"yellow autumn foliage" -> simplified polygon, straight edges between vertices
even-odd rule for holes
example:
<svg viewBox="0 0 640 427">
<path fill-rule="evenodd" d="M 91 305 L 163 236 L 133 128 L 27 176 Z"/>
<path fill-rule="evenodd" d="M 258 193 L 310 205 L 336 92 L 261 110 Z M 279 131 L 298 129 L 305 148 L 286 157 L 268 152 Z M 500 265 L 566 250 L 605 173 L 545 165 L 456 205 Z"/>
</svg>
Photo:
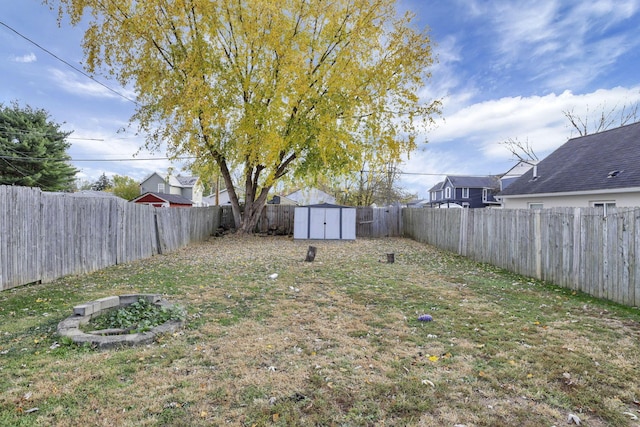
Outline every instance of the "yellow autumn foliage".
<svg viewBox="0 0 640 427">
<path fill-rule="evenodd" d="M 102 72 L 136 89 L 138 106 L 133 119 L 147 135 L 147 149 L 166 144 L 170 156 L 189 155 L 196 158 L 192 166 L 202 173 L 220 171 L 230 192 L 237 227 L 249 232 L 266 200 L 269 189 L 286 173 L 301 180 L 317 175 L 351 170 L 365 158 L 374 156 L 393 161 L 416 147 L 415 137 L 439 110 L 439 101 L 421 100 L 418 94 L 430 76 L 428 70 L 433 61 L 429 36 L 413 28 L 410 14 L 398 16 L 394 0 L 73 0 L 44 0 L 60 10 L 60 20 L 67 16 L 72 24 L 86 24 L 84 47 L 89 72 Z M 231 177 L 232 171 L 241 171 L 244 187 L 245 211 L 242 219 Z"/>
</svg>

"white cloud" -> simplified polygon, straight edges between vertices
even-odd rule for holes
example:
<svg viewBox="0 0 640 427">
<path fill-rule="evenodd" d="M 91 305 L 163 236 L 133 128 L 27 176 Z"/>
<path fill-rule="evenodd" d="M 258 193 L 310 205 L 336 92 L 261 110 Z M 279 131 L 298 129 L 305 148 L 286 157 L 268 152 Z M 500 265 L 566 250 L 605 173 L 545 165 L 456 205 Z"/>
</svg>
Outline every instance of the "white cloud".
<svg viewBox="0 0 640 427">
<path fill-rule="evenodd" d="M 446 118 L 446 122 L 432 132 L 430 139 L 435 143 L 442 143 L 462 138 L 478 143 L 485 147 L 492 147 L 498 142 L 511 138 L 526 138 L 533 139 L 531 135 L 543 135 L 542 129 L 552 129 L 555 138 L 538 138 L 533 142 L 540 150 L 547 150 L 549 147 L 563 143 L 571 136 L 567 120 L 562 112 L 573 110 L 582 118 L 591 112 L 597 115 L 603 109 L 599 106 L 604 105 L 605 110 L 632 104 L 640 100 L 640 87 L 628 88 L 617 87 L 609 90 L 602 89 L 588 94 L 576 95 L 568 90 L 558 95 L 554 94 L 528 97 L 510 97 L 478 103 L 462 109 Z M 494 154 L 494 150 L 487 150 Z"/>
<path fill-rule="evenodd" d="M 13 62 L 24 63 L 30 63 L 38 61 L 36 56 L 32 51 L 31 53 L 23 55 L 23 56 L 12 57 Z"/>
<path fill-rule="evenodd" d="M 562 112 L 569 111 L 582 118 L 588 118 L 592 124 L 601 113 L 613 110 L 620 112 L 623 107 L 629 108 L 640 101 L 640 85 L 631 88 L 619 87 L 608 89 L 601 89 L 585 94 L 575 94 L 570 91 L 542 96 L 520 97 L 507 97 L 470 105 L 448 115 L 439 122 L 439 126 L 426 135 L 430 142 L 420 151 L 414 152 L 402 167 L 403 172 L 420 173 L 426 175 L 403 175 L 402 182 L 405 187 L 425 197 L 428 189 L 442 177 L 431 174 L 462 174 L 466 175 L 493 174 L 504 172 L 514 164 L 512 154 L 499 143 L 511 138 L 529 142 L 539 158 L 543 158 L 564 143 L 569 138 L 579 136 Z M 620 125 L 616 118 L 612 127 Z"/>
<path fill-rule="evenodd" d="M 75 131 L 70 135 L 71 148 L 67 151 L 74 160 L 73 165 L 80 170 L 82 179 L 93 181 L 97 180 L 102 173 L 111 176 L 115 174 L 128 176 L 136 180 L 141 180 L 154 171 L 165 172 L 172 164 L 167 160 L 165 146 L 154 152 L 143 149 L 144 138 L 128 133 L 118 134 L 112 129 L 117 129 L 127 125 L 117 120 L 111 120 L 107 117 L 90 117 L 85 119 L 80 123 L 66 123 L 63 129 Z M 181 164 L 173 164 L 177 171 L 181 169 Z"/>
<path fill-rule="evenodd" d="M 491 33 L 485 35 L 484 40 L 492 46 L 493 57 L 486 60 L 495 62 L 495 69 L 518 69 L 526 72 L 540 85 L 549 90 L 563 90 L 569 87 L 579 91 L 602 75 L 613 65 L 640 46 L 640 41 L 632 31 L 618 32 L 617 28 L 639 12 L 640 0 L 613 1 L 607 0 L 594 2 L 549 0 L 540 0 L 534 3 L 524 0 L 510 1 L 474 2 L 467 15 L 477 23 L 483 20 L 491 23 L 483 28 Z"/>
<path fill-rule="evenodd" d="M 124 99 L 106 87 L 76 72 L 70 71 L 69 72 L 54 68 L 49 69 L 50 78 L 63 90 L 74 95 L 78 95 L 92 97 L 120 99 Z M 111 83 L 104 85 L 111 87 L 117 92 L 129 99 L 136 99 L 135 93 L 129 90 L 115 86 Z"/>
</svg>

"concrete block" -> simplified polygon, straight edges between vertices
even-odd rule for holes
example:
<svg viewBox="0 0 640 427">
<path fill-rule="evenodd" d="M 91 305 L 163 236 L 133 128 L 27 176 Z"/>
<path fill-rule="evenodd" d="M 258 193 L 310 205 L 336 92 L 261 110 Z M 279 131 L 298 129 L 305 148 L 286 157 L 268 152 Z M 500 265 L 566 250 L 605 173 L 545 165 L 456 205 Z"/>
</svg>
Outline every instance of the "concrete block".
<svg viewBox="0 0 640 427">
<path fill-rule="evenodd" d="M 161 295 L 157 294 L 145 294 L 140 296 L 144 297 L 149 303 L 156 303 L 160 302 L 161 299 Z"/>
<path fill-rule="evenodd" d="M 74 307 L 73 311 L 74 315 L 83 316 L 88 316 L 93 314 L 97 311 L 95 309 L 96 305 L 92 302 L 88 303 L 82 304 L 81 305 L 75 306 Z M 98 306 L 99 308 L 99 303 Z"/>
<path fill-rule="evenodd" d="M 140 295 L 138 294 L 129 294 L 127 295 L 120 295 L 119 298 L 119 305 L 124 306 L 129 305 L 133 303 L 138 301 L 140 299 Z"/>
<path fill-rule="evenodd" d="M 120 305 L 120 301 L 119 297 L 115 296 L 111 296 L 111 297 L 102 298 L 95 301 L 95 302 L 100 304 L 100 310 L 106 310 L 112 308 L 117 307 Z"/>
</svg>

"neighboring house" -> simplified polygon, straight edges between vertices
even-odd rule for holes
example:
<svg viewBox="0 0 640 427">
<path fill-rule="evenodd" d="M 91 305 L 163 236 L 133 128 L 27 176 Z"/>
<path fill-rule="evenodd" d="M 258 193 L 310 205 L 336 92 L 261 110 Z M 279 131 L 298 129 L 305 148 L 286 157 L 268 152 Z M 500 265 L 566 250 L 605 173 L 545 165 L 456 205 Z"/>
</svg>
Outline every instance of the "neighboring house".
<svg viewBox="0 0 640 427">
<path fill-rule="evenodd" d="M 192 207 L 193 205 L 192 201 L 182 196 L 173 194 L 152 192 L 148 192 L 132 200 L 131 202 L 141 204 L 147 204 L 156 207 Z"/>
<path fill-rule="evenodd" d="M 285 196 L 279 195 L 274 195 L 272 199 L 266 203 L 268 203 L 268 204 L 289 205 L 295 205 L 299 204 L 296 201 L 289 198 Z"/>
<path fill-rule="evenodd" d="M 429 200 L 425 199 L 415 199 L 406 203 L 407 208 L 421 208 L 429 206 Z"/>
<path fill-rule="evenodd" d="M 316 188 L 309 188 L 295 191 L 285 196 L 280 196 L 280 201 L 286 200 L 287 204 L 292 202 L 297 205 L 302 206 L 321 204 L 325 203 L 330 204 L 335 204 L 336 200 L 335 197 L 323 191 Z"/>
<path fill-rule="evenodd" d="M 178 195 L 190 200 L 196 206 L 202 205 L 203 187 L 198 177 L 177 175 L 177 176 L 162 174 L 154 172 L 142 181 L 140 185 L 140 193 L 143 194 L 150 192 L 156 193 Z"/>
<path fill-rule="evenodd" d="M 214 194 L 209 195 L 202 198 L 202 202 L 204 206 L 230 205 L 230 199 L 229 194 L 227 189 L 223 189 L 218 192 L 217 201 L 216 199 L 216 195 Z"/>
<path fill-rule="evenodd" d="M 640 206 L 640 122 L 581 137 L 572 138 L 512 183 L 497 196 L 502 200 L 504 208 L 524 208 L 534 209 L 560 207 L 602 207 L 606 212 L 606 207 L 625 207 Z"/>
<path fill-rule="evenodd" d="M 494 197 L 499 190 L 499 177 L 495 176 L 454 176 L 450 175 L 445 178 L 445 180 L 435 185 L 429 190 L 430 196 L 430 206 L 435 207 L 455 207 L 482 208 L 490 206 L 496 206 L 500 204 Z"/>
<path fill-rule="evenodd" d="M 518 178 L 524 174 L 533 167 L 533 162 L 529 163 L 524 161 L 520 161 L 500 177 L 500 191 L 506 189 L 511 183 L 515 182 Z"/>
</svg>

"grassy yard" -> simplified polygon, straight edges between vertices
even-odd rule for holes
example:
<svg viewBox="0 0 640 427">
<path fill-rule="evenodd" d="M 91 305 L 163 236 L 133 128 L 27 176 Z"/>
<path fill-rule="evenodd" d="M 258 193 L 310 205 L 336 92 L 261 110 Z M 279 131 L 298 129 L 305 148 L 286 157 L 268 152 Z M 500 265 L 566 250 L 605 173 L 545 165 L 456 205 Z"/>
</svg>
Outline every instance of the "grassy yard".
<svg viewBox="0 0 640 427">
<path fill-rule="evenodd" d="M 640 426 L 640 312 L 539 283 L 405 239 L 361 240 L 354 242 L 313 242 L 319 250 L 314 263 L 303 262 L 309 242 L 273 237 L 224 237 L 151 259 L 110 268 L 89 275 L 68 277 L 49 284 L 31 285 L 0 293 L 0 426 L 113 426 L 456 426 L 562 426 L 579 419 L 582 426 Z M 187 327 L 179 333 L 163 336 L 153 345 L 104 351 L 70 344 L 54 334 L 58 322 L 71 314 L 73 305 L 107 296 L 131 293 L 162 293 L 188 310 Z M 432 314 L 433 322 L 417 321 L 421 314 Z M 394 252 L 396 263 L 386 264 L 386 253 Z"/>
</svg>

